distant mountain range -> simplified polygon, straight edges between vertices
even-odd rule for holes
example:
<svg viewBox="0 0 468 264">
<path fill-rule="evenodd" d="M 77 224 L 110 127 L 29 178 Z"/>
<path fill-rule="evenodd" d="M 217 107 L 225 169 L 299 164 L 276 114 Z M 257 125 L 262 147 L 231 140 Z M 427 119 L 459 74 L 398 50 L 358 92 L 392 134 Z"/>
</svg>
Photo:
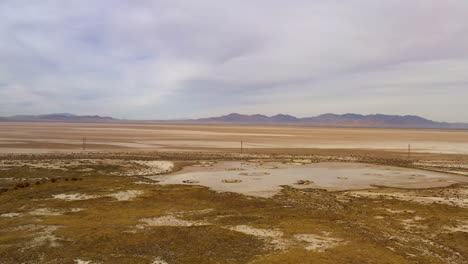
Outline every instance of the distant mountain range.
<svg viewBox="0 0 468 264">
<path fill-rule="evenodd" d="M 246 115 L 235 113 L 224 115 L 225 116 L 196 119 L 190 121 L 200 123 L 226 123 L 249 124 L 256 124 L 263 125 L 267 124 L 276 125 L 291 125 L 306 126 L 329 127 L 348 127 L 393 128 L 422 128 L 445 129 L 468 129 L 468 123 L 456 123 L 438 122 L 426 119 L 418 116 L 410 115 L 401 116 L 397 115 L 391 115 L 377 114 L 369 115 L 351 114 L 351 113 L 340 115 L 330 113 L 312 117 L 299 118 L 289 115 L 280 114 L 271 116 L 257 114 L 253 115 Z"/>
<path fill-rule="evenodd" d="M 73 114 L 67 113 L 51 113 L 53 114 L 35 115 L 16 115 L 11 117 L 14 118 L 45 118 L 57 116 L 70 117 L 78 116 Z"/>
<path fill-rule="evenodd" d="M 104 117 L 96 115 L 87 115 L 81 116 L 68 113 L 53 113 L 55 114 L 33 115 L 18 115 L 7 117 L 0 117 L 0 121 L 9 122 L 57 122 L 80 123 L 133 123 L 137 122 L 144 123 L 156 122 L 179 123 L 214 124 L 265 125 L 283 125 L 300 126 L 323 127 L 355 127 L 378 128 L 416 128 L 439 129 L 468 129 L 468 123 L 456 123 L 438 122 L 426 119 L 418 116 L 410 115 L 404 115 L 406 116 L 377 114 L 369 115 L 351 114 L 351 113 L 340 115 L 328 113 L 317 116 L 300 118 L 289 115 L 281 114 L 269 116 L 258 114 L 248 115 L 233 113 L 224 116 L 185 120 L 123 120 L 110 117 Z"/>
<path fill-rule="evenodd" d="M 96 115 L 91 116 L 85 115 L 81 116 L 68 113 L 52 113 L 54 114 L 34 115 L 18 115 L 7 117 L 0 117 L 0 121 L 9 122 L 58 122 L 81 123 L 96 123 L 117 121 L 118 120 L 111 117 L 103 117 Z"/>
</svg>

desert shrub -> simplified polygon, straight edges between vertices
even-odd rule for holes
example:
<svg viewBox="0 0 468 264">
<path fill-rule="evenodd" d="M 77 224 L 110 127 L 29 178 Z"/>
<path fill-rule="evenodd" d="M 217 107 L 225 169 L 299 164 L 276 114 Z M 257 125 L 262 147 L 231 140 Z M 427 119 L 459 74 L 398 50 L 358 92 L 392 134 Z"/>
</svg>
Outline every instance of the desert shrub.
<svg viewBox="0 0 468 264">
<path fill-rule="evenodd" d="M 9 189 L 5 187 L 1 187 L 3 188 L 0 188 L 0 193 L 4 193 L 8 191 Z"/>
<path fill-rule="evenodd" d="M 71 180 L 73 181 L 77 181 L 79 179 L 75 177 L 72 177 Z"/>
<path fill-rule="evenodd" d="M 69 181 L 69 178 L 64 178 L 65 181 Z"/>
<path fill-rule="evenodd" d="M 32 184 L 29 182 L 24 182 L 23 185 L 24 183 L 24 187 L 28 187 Z"/>
<path fill-rule="evenodd" d="M 25 188 L 26 187 L 24 183 L 22 182 L 17 182 L 15 185 L 15 187 L 16 189 L 21 188 Z"/>
<path fill-rule="evenodd" d="M 55 178 L 51 178 L 50 181 L 54 183 L 58 180 Z"/>
<path fill-rule="evenodd" d="M 41 180 L 40 182 L 39 180 L 35 182 L 36 185 L 40 185 L 41 184 Z"/>
</svg>

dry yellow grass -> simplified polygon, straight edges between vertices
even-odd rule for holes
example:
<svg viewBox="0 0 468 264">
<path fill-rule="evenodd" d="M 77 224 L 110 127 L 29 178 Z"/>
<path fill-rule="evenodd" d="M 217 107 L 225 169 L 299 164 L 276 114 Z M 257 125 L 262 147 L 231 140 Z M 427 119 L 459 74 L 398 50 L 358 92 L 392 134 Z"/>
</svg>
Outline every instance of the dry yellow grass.
<svg viewBox="0 0 468 264">
<path fill-rule="evenodd" d="M 468 209 L 445 204 L 425 204 L 380 196 L 358 197 L 348 192 L 331 192 L 314 189 L 297 190 L 291 187 L 284 187 L 281 193 L 269 199 L 230 193 L 220 193 L 198 186 L 134 184 L 139 181 L 145 181 L 139 176 L 114 176 L 116 172 L 127 172 L 139 167 L 126 167 L 125 162 L 118 166 L 83 162 L 80 167 L 67 170 L 20 167 L 9 167 L 1 171 L 2 176 L 6 174 L 14 179 L 39 177 L 57 178 L 56 182 L 49 181 L 0 194 L 0 263 L 73 263 L 77 260 L 90 261 L 94 263 L 152 263 L 156 259 L 170 263 L 467 263 L 468 233 L 461 231 L 468 218 Z M 428 196 L 466 191 L 466 186 L 461 185 L 445 188 L 414 190 L 380 188 L 381 193 L 404 193 Z M 327 239 L 338 242 L 322 250 L 306 250 L 321 247 L 300 239 L 304 237 Z M 116 194 L 130 192 L 137 194 L 131 199 L 118 200 Z M 81 194 L 80 199 L 53 199 L 64 194 Z M 80 181 L 64 180 L 62 176 L 84 178 Z M 30 162 L 40 162 L 40 157 L 33 161 L 29 156 Z M 88 167 L 93 168 L 91 172 L 82 169 Z"/>
</svg>

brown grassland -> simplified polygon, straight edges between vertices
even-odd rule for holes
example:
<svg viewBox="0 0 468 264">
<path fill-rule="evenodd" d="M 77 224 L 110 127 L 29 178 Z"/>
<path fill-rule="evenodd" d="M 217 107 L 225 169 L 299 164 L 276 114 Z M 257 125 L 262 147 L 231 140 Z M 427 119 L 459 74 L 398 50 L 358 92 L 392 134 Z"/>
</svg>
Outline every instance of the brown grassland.
<svg viewBox="0 0 468 264">
<path fill-rule="evenodd" d="M 216 192 L 206 187 L 194 185 L 160 185 L 144 177 L 153 174 L 169 174 L 188 166 L 231 160 L 263 162 L 268 161 L 286 162 L 296 159 L 308 159 L 312 162 L 359 162 L 430 170 L 468 176 L 468 156 L 462 150 L 468 143 L 468 131 L 457 131 L 299 128 L 291 127 L 198 126 L 157 124 L 56 124 L 0 123 L 0 186 L 0 263 L 287 263 L 468 263 L 468 185 L 459 183 L 444 188 L 414 189 L 379 186 L 371 190 L 331 191 L 316 189 L 298 189 L 284 185 L 281 192 L 270 198 L 256 197 L 227 192 Z M 173 162 L 172 170 L 153 168 L 150 161 Z M 239 140 L 247 141 L 243 154 L 239 153 Z M 409 157 L 405 149 L 408 143 L 416 146 Z M 86 152 L 81 150 L 84 135 L 88 139 Z M 426 198 L 434 201 L 422 203 L 410 197 Z"/>
</svg>

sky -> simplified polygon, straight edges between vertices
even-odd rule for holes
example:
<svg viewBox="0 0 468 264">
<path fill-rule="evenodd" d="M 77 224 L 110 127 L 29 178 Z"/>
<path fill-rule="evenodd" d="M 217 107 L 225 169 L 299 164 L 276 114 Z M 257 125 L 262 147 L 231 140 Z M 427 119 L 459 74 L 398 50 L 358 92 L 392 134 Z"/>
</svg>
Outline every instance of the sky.
<svg viewBox="0 0 468 264">
<path fill-rule="evenodd" d="M 275 115 L 281 113 L 304 117 L 327 113 L 338 113 L 417 115 L 439 121 L 468 122 L 468 0 L 294 0 L 166 0 L 0 0 L 0 116 L 65 112 L 88 115 L 93 114 L 131 119 L 170 119 L 208 117 L 232 113 Z"/>
</svg>

